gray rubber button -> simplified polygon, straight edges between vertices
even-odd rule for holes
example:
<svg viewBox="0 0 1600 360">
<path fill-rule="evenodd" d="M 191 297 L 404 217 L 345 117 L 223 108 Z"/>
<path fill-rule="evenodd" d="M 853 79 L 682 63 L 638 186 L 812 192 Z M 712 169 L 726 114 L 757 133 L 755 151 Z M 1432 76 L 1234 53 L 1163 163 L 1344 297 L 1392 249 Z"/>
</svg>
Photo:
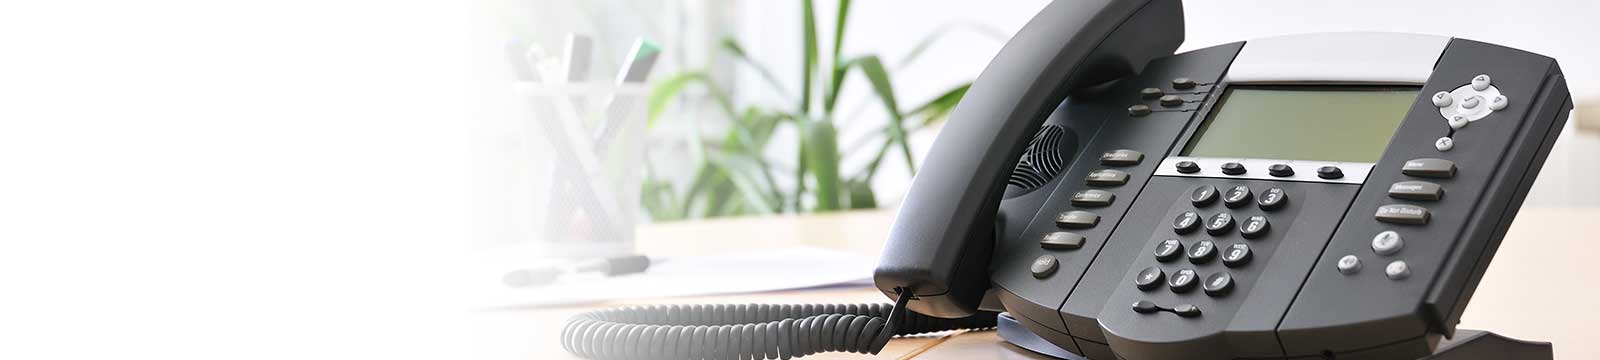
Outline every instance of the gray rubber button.
<svg viewBox="0 0 1600 360">
<path fill-rule="evenodd" d="M 1075 193 L 1071 199 L 1071 203 L 1076 206 L 1093 207 L 1101 207 L 1111 205 L 1115 198 L 1115 194 L 1101 190 L 1086 190 Z"/>
<path fill-rule="evenodd" d="M 1429 178 L 1450 178 L 1454 176 L 1457 170 L 1453 161 L 1434 158 L 1422 158 L 1407 161 L 1403 166 L 1402 171 L 1404 175 Z"/>
<path fill-rule="evenodd" d="M 1390 263 L 1385 268 L 1385 275 L 1392 280 L 1401 280 L 1410 276 L 1411 272 L 1407 263 L 1401 259 Z"/>
<path fill-rule="evenodd" d="M 1491 84 L 1491 79 L 1488 75 L 1484 74 L 1480 74 L 1471 79 L 1471 86 L 1473 90 L 1479 91 L 1483 91 L 1487 89 Z"/>
<path fill-rule="evenodd" d="M 1503 110 L 1508 104 L 1508 100 L 1505 96 L 1501 95 L 1496 95 L 1489 100 L 1489 109 L 1492 111 L 1496 111 Z"/>
<path fill-rule="evenodd" d="M 1371 246 L 1373 250 L 1377 255 L 1384 256 L 1392 255 L 1399 252 L 1404 245 L 1402 238 L 1396 231 L 1383 231 L 1378 234 L 1372 239 Z"/>
<path fill-rule="evenodd" d="M 1388 190 L 1388 195 L 1393 198 L 1413 200 L 1432 201 L 1436 201 L 1441 199 L 1443 194 L 1443 190 L 1442 186 L 1436 183 L 1421 181 L 1402 181 L 1392 184 Z"/>
<path fill-rule="evenodd" d="M 1415 225 L 1428 224 L 1431 215 L 1427 209 L 1420 206 L 1405 204 L 1391 204 L 1379 207 L 1375 214 L 1375 218 L 1380 221 L 1389 223 Z"/>
<path fill-rule="evenodd" d="M 1445 91 L 1440 91 L 1433 95 L 1431 99 L 1434 105 L 1441 108 L 1447 107 L 1453 104 L 1453 99 L 1450 93 Z"/>
<path fill-rule="evenodd" d="M 1448 125 L 1453 129 L 1461 129 L 1465 127 L 1470 122 L 1468 118 L 1462 115 L 1452 115 L 1447 121 Z"/>
<path fill-rule="evenodd" d="M 1067 232 L 1053 232 L 1041 237 L 1040 244 L 1042 248 L 1052 250 L 1074 250 L 1082 247 L 1086 240 L 1084 236 L 1075 233 Z"/>
<path fill-rule="evenodd" d="M 1042 255 L 1031 263 L 1030 269 L 1034 277 L 1043 279 L 1050 276 L 1056 271 L 1059 265 L 1057 259 L 1050 255 Z"/>
<path fill-rule="evenodd" d="M 1362 264 L 1359 258 L 1354 255 L 1346 255 L 1338 260 L 1337 265 L 1338 272 L 1348 275 L 1357 273 L 1361 269 Z"/>
<path fill-rule="evenodd" d="M 1453 149 L 1453 139 L 1449 137 L 1439 137 L 1435 142 L 1436 150 L 1443 152 Z"/>
<path fill-rule="evenodd" d="M 1055 220 L 1058 227 L 1078 229 L 1095 227 L 1097 225 L 1100 218 L 1097 214 L 1084 211 L 1069 211 L 1058 214 Z"/>
</svg>

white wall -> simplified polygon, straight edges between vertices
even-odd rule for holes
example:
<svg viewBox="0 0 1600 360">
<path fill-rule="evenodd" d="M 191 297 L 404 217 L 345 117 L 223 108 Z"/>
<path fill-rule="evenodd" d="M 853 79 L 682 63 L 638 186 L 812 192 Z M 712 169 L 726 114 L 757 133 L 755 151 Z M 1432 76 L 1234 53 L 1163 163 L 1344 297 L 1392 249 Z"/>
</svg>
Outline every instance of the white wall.
<svg viewBox="0 0 1600 360">
<path fill-rule="evenodd" d="M 1491 1 L 1486 0 L 1434 1 L 1361 0 L 1357 1 L 1285 1 L 1193 0 L 1185 2 L 1187 40 L 1180 51 L 1261 37 L 1308 32 L 1356 31 L 1414 32 L 1453 36 L 1505 45 L 1558 58 L 1576 99 L 1600 99 L 1600 47 L 1591 46 L 1600 32 L 1600 5 L 1586 0 Z M 852 13 L 845 54 L 879 53 L 893 60 L 909 51 L 919 37 L 956 21 L 987 25 L 1009 34 L 1020 28 L 1047 1 L 983 1 L 937 0 L 912 2 L 858 1 Z M 916 65 L 895 71 L 893 79 L 905 104 L 923 100 L 951 84 L 976 76 L 999 48 L 999 44 L 969 33 L 953 36 L 935 48 Z M 1595 188 L 1600 177 L 1600 139 L 1567 130 L 1528 202 L 1535 205 L 1600 205 L 1600 192 L 1586 190 Z M 784 80 L 793 83 L 798 77 L 798 5 L 788 1 L 741 1 L 737 34 L 757 57 L 771 64 Z M 877 184 L 880 200 L 892 203 L 908 184 L 907 177 L 881 176 Z M 886 114 L 871 107 L 859 117 L 842 120 L 853 130 L 865 130 L 883 122 Z M 741 78 L 740 95 L 747 99 L 770 100 L 774 97 L 746 74 Z M 869 93 L 855 91 L 841 108 L 849 109 L 871 101 Z M 818 19 L 832 21 L 835 3 L 820 0 Z M 898 159 L 892 159 L 884 174 L 904 174 Z M 923 152 L 931 141 L 931 134 L 922 134 L 914 143 Z M 778 159 L 792 158 L 786 144 L 775 144 Z M 853 79 L 856 90 L 864 90 L 859 79 Z"/>
</svg>

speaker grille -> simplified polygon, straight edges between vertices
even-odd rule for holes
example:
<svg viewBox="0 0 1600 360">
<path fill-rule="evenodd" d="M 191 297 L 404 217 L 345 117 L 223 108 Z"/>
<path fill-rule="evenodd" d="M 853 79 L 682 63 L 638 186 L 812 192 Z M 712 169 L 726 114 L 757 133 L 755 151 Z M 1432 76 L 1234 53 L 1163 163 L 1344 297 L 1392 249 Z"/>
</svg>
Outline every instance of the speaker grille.
<svg viewBox="0 0 1600 360">
<path fill-rule="evenodd" d="M 1067 166 L 1068 162 L 1063 148 L 1069 146 L 1066 131 L 1058 125 L 1046 125 L 1033 137 L 1010 177 L 1008 182 L 1009 188 L 1008 193 L 1024 193 L 1043 186 L 1060 173 Z"/>
</svg>

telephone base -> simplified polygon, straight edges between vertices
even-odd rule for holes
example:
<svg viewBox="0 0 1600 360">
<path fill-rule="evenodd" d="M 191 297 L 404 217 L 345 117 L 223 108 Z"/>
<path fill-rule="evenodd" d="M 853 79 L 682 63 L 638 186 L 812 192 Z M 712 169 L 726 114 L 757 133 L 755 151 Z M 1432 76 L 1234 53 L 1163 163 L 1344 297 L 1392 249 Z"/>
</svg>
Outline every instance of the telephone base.
<svg viewBox="0 0 1600 360">
<path fill-rule="evenodd" d="M 1428 360 L 1530 359 L 1537 360 L 1553 359 L 1552 345 L 1547 342 L 1530 342 L 1505 337 L 1488 331 L 1470 330 L 1458 330 L 1454 339 L 1441 340 L 1433 355 L 1421 358 Z M 1065 350 L 1034 334 L 1019 323 L 1007 313 L 1002 313 L 998 315 L 997 327 L 998 335 L 1007 342 L 1033 352 L 1061 359 L 1078 360 L 1088 360 L 1083 357 Z"/>
</svg>

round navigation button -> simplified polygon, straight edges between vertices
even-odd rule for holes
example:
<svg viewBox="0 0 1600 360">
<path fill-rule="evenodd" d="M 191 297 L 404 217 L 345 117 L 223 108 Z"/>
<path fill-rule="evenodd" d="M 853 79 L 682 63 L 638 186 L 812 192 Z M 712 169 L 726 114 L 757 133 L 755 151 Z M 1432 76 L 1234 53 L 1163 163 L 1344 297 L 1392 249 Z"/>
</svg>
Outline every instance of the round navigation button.
<svg viewBox="0 0 1600 360">
<path fill-rule="evenodd" d="M 1483 99 L 1479 96 L 1473 96 L 1463 100 L 1461 106 L 1464 109 L 1472 109 L 1476 108 L 1481 105 Z"/>
<path fill-rule="evenodd" d="M 1159 267 L 1152 266 L 1144 269 L 1136 275 L 1134 282 L 1137 288 L 1141 290 L 1152 290 L 1156 288 L 1162 283 L 1165 278 L 1164 274 Z"/>
<path fill-rule="evenodd" d="M 1050 255 L 1042 255 L 1032 262 L 1030 269 L 1035 278 L 1046 278 L 1053 274 L 1057 269 L 1059 265 L 1057 259 Z"/>
<path fill-rule="evenodd" d="M 1359 271 L 1362 266 L 1360 259 L 1354 255 L 1346 255 L 1338 260 L 1337 265 L 1338 272 L 1348 275 L 1353 274 Z"/>
<path fill-rule="evenodd" d="M 1431 97 L 1433 104 L 1437 107 L 1443 108 L 1452 105 L 1453 99 L 1450 93 L 1445 91 L 1439 91 Z"/>
<path fill-rule="evenodd" d="M 1408 265 L 1405 261 L 1398 260 L 1390 263 L 1385 267 L 1385 275 L 1392 280 L 1401 280 L 1410 276 L 1411 272 Z"/>
<path fill-rule="evenodd" d="M 1403 241 L 1400 235 L 1394 231 L 1383 231 L 1372 238 L 1371 247 L 1376 254 L 1383 256 L 1388 256 L 1399 252 L 1403 246 Z"/>
<path fill-rule="evenodd" d="M 1175 90 L 1176 89 L 1182 90 L 1194 88 L 1198 84 L 1194 80 L 1187 78 L 1176 78 L 1171 81 L 1171 84 Z"/>
<path fill-rule="evenodd" d="M 1503 110 L 1508 104 L 1508 100 L 1505 96 L 1501 95 L 1496 95 L 1489 99 L 1489 109 L 1492 111 L 1496 111 Z"/>
<path fill-rule="evenodd" d="M 1200 185 L 1191 190 L 1190 199 L 1192 204 L 1197 207 L 1204 207 L 1214 203 L 1218 196 L 1217 195 L 1218 191 L 1213 185 Z"/>
<path fill-rule="evenodd" d="M 1471 89 L 1478 91 L 1483 91 L 1489 88 L 1491 84 L 1491 79 L 1488 75 L 1484 74 L 1480 74 L 1471 79 Z"/>
<path fill-rule="evenodd" d="M 1167 239 L 1157 245 L 1154 254 L 1159 262 L 1169 262 L 1177 258 L 1183 251 L 1183 247 L 1180 241 L 1176 239 Z"/>
<path fill-rule="evenodd" d="M 1318 168 L 1317 173 L 1319 178 L 1326 179 L 1338 179 L 1344 177 L 1341 169 L 1335 166 L 1323 166 Z"/>
<path fill-rule="evenodd" d="M 1465 127 L 1469 122 L 1468 118 L 1462 115 L 1452 115 L 1447 121 L 1448 125 L 1453 129 L 1460 129 Z"/>
<path fill-rule="evenodd" d="M 1453 149 L 1453 139 L 1449 137 L 1439 137 L 1435 142 L 1435 146 L 1437 150 L 1442 152 L 1447 151 Z"/>
<path fill-rule="evenodd" d="M 1186 234 L 1192 232 L 1198 228 L 1200 219 L 1198 213 L 1191 211 L 1187 211 L 1175 218 L 1173 222 L 1173 227 L 1176 233 L 1181 234 Z"/>
</svg>

